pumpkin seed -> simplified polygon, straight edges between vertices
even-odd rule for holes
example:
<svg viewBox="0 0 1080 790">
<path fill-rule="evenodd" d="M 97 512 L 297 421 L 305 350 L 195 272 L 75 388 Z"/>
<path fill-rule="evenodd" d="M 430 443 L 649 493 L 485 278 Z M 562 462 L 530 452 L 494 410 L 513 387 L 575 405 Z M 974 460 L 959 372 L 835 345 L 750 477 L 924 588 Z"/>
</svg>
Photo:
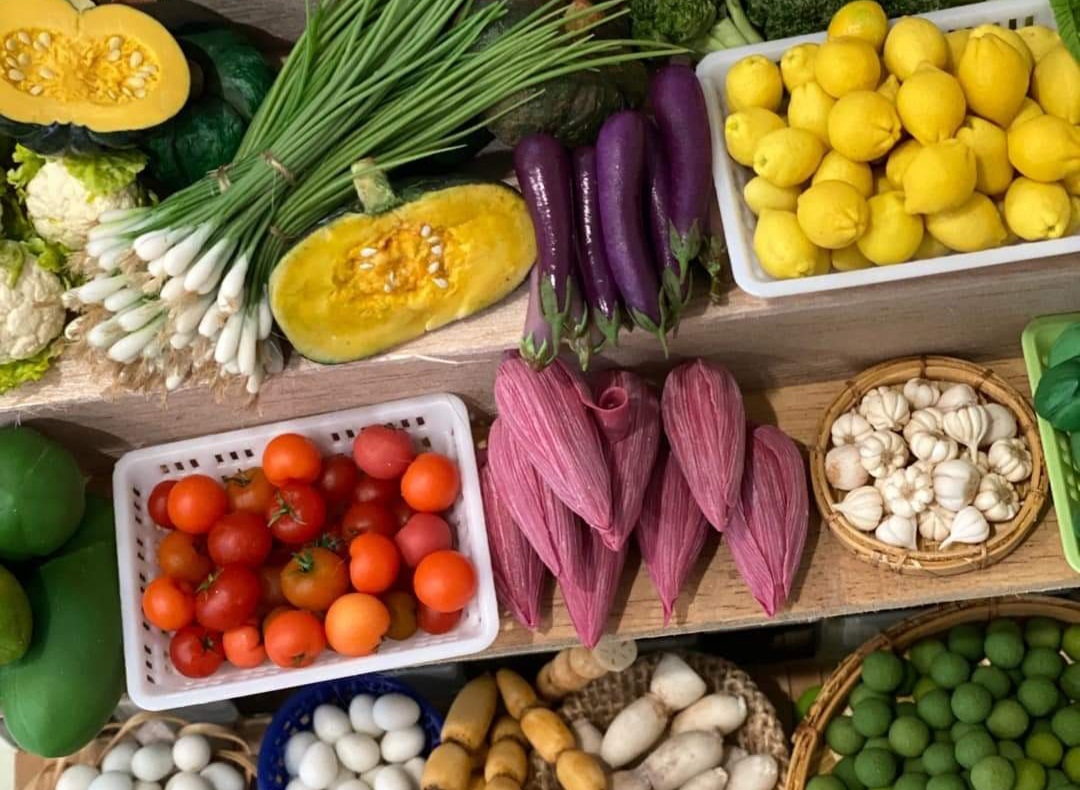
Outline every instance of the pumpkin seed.
<svg viewBox="0 0 1080 790">
<path fill-rule="evenodd" d="M 126 87 L 121 87 L 121 93 L 125 96 L 129 98 L 133 98 L 133 94 L 131 90 Z"/>
<path fill-rule="evenodd" d="M 52 70 L 47 67 L 43 67 L 39 69 L 39 74 L 42 79 L 48 80 L 53 78 L 57 75 Z"/>
<path fill-rule="evenodd" d="M 369 258 L 375 256 L 378 250 L 368 247 L 362 249 L 360 253 L 362 257 Z"/>
<path fill-rule="evenodd" d="M 11 56 L 5 58 L 5 63 L 10 67 L 14 68 L 18 66 L 17 60 Z"/>
<path fill-rule="evenodd" d="M 10 69 L 8 72 L 8 76 L 11 81 L 16 82 L 22 82 L 25 78 L 25 74 L 17 69 Z"/>
<path fill-rule="evenodd" d="M 358 267 L 361 271 L 366 271 L 374 269 L 374 264 L 370 263 L 361 263 Z"/>
<path fill-rule="evenodd" d="M 23 53 L 18 56 L 17 62 L 19 66 L 25 68 L 29 67 L 32 63 L 31 56 L 27 53 Z"/>
<path fill-rule="evenodd" d="M 122 43 L 122 38 L 119 36 L 113 36 L 108 39 L 107 45 L 110 50 L 120 50 Z"/>
<path fill-rule="evenodd" d="M 44 31 L 39 34 L 37 38 L 37 42 L 41 44 L 45 48 L 50 47 L 52 42 L 51 36 L 48 32 Z"/>
<path fill-rule="evenodd" d="M 26 45 L 31 45 L 32 41 L 29 35 L 26 31 L 19 31 L 17 34 L 18 40 L 22 43 Z"/>
<path fill-rule="evenodd" d="M 133 52 L 129 59 L 129 63 L 132 68 L 137 68 L 143 63 L 144 57 L 141 52 L 135 51 L 137 52 Z"/>
<path fill-rule="evenodd" d="M 385 293 L 391 293 L 394 289 L 392 285 L 388 283 L 384 285 L 384 289 L 383 289 Z"/>
<path fill-rule="evenodd" d="M 431 247 L 431 253 L 435 256 L 441 256 L 443 252 L 443 249 L 441 245 L 436 245 Z"/>
<path fill-rule="evenodd" d="M 140 69 L 140 73 L 147 75 L 154 75 L 157 71 L 157 67 L 152 64 L 147 64 Z"/>
<path fill-rule="evenodd" d="M 438 288 L 443 289 L 448 289 L 448 281 L 444 279 L 440 278 L 433 278 L 432 281 Z"/>
<path fill-rule="evenodd" d="M 139 89 L 134 92 L 136 98 L 141 99 L 146 98 L 147 93 L 144 89 Z"/>
<path fill-rule="evenodd" d="M 437 273 L 440 268 L 441 264 L 437 261 L 432 261 L 434 262 L 430 263 L 427 269 L 428 273 L 434 274 Z"/>
<path fill-rule="evenodd" d="M 427 238 L 431 235 L 432 231 L 431 227 L 428 225 L 423 225 L 420 231 L 420 237 Z"/>
<path fill-rule="evenodd" d="M 107 57 L 108 61 L 113 62 L 119 61 L 122 56 L 121 52 L 118 50 L 113 50 L 109 52 Z"/>
<path fill-rule="evenodd" d="M 29 91 L 30 95 L 37 96 L 41 94 L 44 90 L 43 86 L 39 85 L 35 85 L 31 87 L 30 86 Z"/>
<path fill-rule="evenodd" d="M 429 245 L 435 246 L 441 244 L 441 239 L 437 236 L 431 236 L 428 240 Z"/>
<path fill-rule="evenodd" d="M 5 43 L 5 48 L 10 52 L 14 52 L 17 48 L 17 42 L 15 38 L 9 38 Z"/>
<path fill-rule="evenodd" d="M 124 81 L 124 85 L 130 88 L 135 89 L 145 88 L 145 81 L 138 77 L 130 77 Z"/>
</svg>

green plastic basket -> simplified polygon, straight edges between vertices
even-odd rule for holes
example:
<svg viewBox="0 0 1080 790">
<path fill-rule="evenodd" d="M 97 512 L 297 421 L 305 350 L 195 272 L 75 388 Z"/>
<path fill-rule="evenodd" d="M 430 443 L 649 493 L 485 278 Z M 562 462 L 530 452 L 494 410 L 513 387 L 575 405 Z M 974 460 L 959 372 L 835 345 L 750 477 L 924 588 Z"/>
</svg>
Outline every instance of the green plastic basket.
<svg viewBox="0 0 1080 790">
<path fill-rule="evenodd" d="M 1069 564 L 1075 571 L 1080 572 L 1080 538 L 1077 533 L 1080 528 L 1080 473 L 1073 464 L 1069 436 L 1055 428 L 1040 416 L 1037 421 L 1044 452 L 1045 460 L 1064 553 Z M 1047 357 L 1052 344 L 1067 326 L 1080 320 L 1080 312 L 1040 317 L 1030 322 L 1022 333 L 1022 349 L 1032 392 L 1035 392 L 1043 373 L 1047 368 Z"/>
</svg>

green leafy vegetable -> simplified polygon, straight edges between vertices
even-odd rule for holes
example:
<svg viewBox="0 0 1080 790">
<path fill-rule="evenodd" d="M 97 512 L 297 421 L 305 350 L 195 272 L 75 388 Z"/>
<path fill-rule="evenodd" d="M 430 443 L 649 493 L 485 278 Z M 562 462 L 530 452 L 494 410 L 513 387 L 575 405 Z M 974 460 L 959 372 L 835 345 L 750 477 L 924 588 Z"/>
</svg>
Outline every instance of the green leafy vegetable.
<svg viewBox="0 0 1080 790">
<path fill-rule="evenodd" d="M 130 150 L 105 154 L 64 157 L 62 161 L 69 173 L 85 187 L 91 198 L 112 194 L 126 188 L 134 183 L 139 173 L 147 166 L 148 156 L 140 151 Z"/>
<path fill-rule="evenodd" d="M 1080 4 L 1075 0 L 1051 0 L 1050 4 L 1057 23 L 1059 36 L 1066 47 L 1075 59 L 1080 60 Z"/>
<path fill-rule="evenodd" d="M 0 365 L 0 395 L 23 384 L 41 379 L 48 370 L 53 359 L 61 353 L 63 345 L 62 338 L 57 338 L 39 353 L 29 358 Z"/>
<path fill-rule="evenodd" d="M 717 18 L 717 8 L 713 0 L 631 0 L 629 4 L 633 28 L 634 38 L 660 41 L 680 45 L 689 44 L 707 33 Z"/>
<path fill-rule="evenodd" d="M 14 288 L 22 272 L 26 257 L 26 253 L 21 244 L 17 242 L 6 240 L 0 240 L 0 269 L 6 276 L 8 287 Z"/>
<path fill-rule="evenodd" d="M 17 143 L 12 155 L 12 160 L 17 166 L 9 171 L 7 176 L 8 182 L 15 188 L 19 195 L 24 197 L 26 188 L 29 183 L 36 175 L 46 162 L 45 158 Z"/>
</svg>

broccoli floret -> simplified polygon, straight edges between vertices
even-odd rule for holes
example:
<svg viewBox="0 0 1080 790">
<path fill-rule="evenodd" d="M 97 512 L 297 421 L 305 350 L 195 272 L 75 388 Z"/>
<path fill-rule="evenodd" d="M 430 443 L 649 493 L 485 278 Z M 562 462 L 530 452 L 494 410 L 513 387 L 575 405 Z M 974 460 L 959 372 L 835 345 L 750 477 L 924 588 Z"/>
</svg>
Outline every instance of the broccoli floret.
<svg viewBox="0 0 1080 790">
<path fill-rule="evenodd" d="M 663 41 L 678 45 L 688 44 L 706 34 L 716 20 L 717 11 L 715 0 L 631 0 L 629 5 L 634 37 L 639 39 Z"/>
</svg>

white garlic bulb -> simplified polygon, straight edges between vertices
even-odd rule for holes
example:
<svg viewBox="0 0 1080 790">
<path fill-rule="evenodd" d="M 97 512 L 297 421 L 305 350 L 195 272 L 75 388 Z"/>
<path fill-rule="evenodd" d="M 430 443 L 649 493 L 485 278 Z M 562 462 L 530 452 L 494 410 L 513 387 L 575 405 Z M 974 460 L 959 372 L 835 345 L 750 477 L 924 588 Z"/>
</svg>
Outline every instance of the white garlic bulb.
<svg viewBox="0 0 1080 790">
<path fill-rule="evenodd" d="M 1012 520 L 1020 511 L 1020 502 L 1018 494 L 1014 486 L 1004 477 L 996 473 L 989 473 L 982 478 L 973 505 L 982 512 L 988 521 L 995 522 L 1004 522 Z"/>
<path fill-rule="evenodd" d="M 864 532 L 869 532 L 874 530 L 880 522 L 883 516 L 883 499 L 880 493 L 876 488 L 869 486 L 863 486 L 847 493 L 843 501 L 833 505 L 833 509 L 843 515 L 853 527 Z"/>
<path fill-rule="evenodd" d="M 974 462 L 974 464 L 980 475 L 984 475 L 992 471 L 989 461 L 987 453 L 980 450 L 977 453 Z"/>
<path fill-rule="evenodd" d="M 908 402 L 900 393 L 886 386 L 876 388 L 865 395 L 860 403 L 858 411 L 877 431 L 889 431 L 901 429 L 908 421 L 910 417 L 910 410 Z"/>
<path fill-rule="evenodd" d="M 913 466 L 905 469 L 899 469 L 885 478 L 883 497 L 890 513 L 906 518 L 913 518 L 924 511 L 934 499 L 931 476 Z"/>
<path fill-rule="evenodd" d="M 850 491 L 866 484 L 869 478 L 867 471 L 862 465 L 858 448 L 854 445 L 843 445 L 832 448 L 826 455 L 825 462 L 826 477 L 829 483 L 835 488 L 842 491 Z"/>
<path fill-rule="evenodd" d="M 871 477 L 882 478 L 903 467 L 908 459 L 908 447 L 898 434 L 887 431 L 876 431 L 858 444 L 862 464 Z"/>
<path fill-rule="evenodd" d="M 918 410 L 934 406 L 940 397 L 941 393 L 939 386 L 934 382 L 920 378 L 914 378 L 907 381 L 903 387 L 903 394 L 910 404 L 911 409 Z"/>
<path fill-rule="evenodd" d="M 943 420 L 943 427 L 946 434 L 968 449 L 973 460 L 976 456 L 978 446 L 982 441 L 990 425 L 990 418 L 985 408 L 978 405 L 966 405 L 957 408 L 945 414 Z"/>
<path fill-rule="evenodd" d="M 978 489 L 980 474 L 970 461 L 958 458 L 941 463 L 934 468 L 932 479 L 936 502 L 944 508 L 953 512 L 958 512 L 972 502 Z"/>
<path fill-rule="evenodd" d="M 944 413 L 935 407 L 928 407 L 913 412 L 908 423 L 904 426 L 903 433 L 904 438 L 909 442 L 915 434 L 926 432 L 937 434 L 943 434 L 943 421 Z"/>
<path fill-rule="evenodd" d="M 913 518 L 909 518 L 894 514 L 885 519 L 876 529 L 874 534 L 877 539 L 889 545 L 913 550 L 917 550 L 917 529 L 916 522 Z"/>
<path fill-rule="evenodd" d="M 955 514 L 939 506 L 931 506 L 919 514 L 917 521 L 919 534 L 926 539 L 935 542 L 940 542 L 946 539 L 950 533 L 951 527 Z"/>
<path fill-rule="evenodd" d="M 988 454 L 988 462 L 991 470 L 999 474 L 1010 482 L 1017 483 L 1027 479 L 1031 476 L 1033 469 L 1032 456 L 1023 438 L 1012 438 L 997 440 L 990 448 Z"/>
<path fill-rule="evenodd" d="M 989 446 L 1002 439 L 1007 439 L 1015 437 L 1018 431 L 1016 419 L 1012 411 L 1003 405 L 991 402 L 983 407 L 989 419 L 987 430 L 979 446 Z"/>
<path fill-rule="evenodd" d="M 969 384 L 954 384 L 944 388 L 935 406 L 943 412 L 947 412 L 966 405 L 977 405 L 979 401 L 977 393 Z"/>
<path fill-rule="evenodd" d="M 836 419 L 831 428 L 831 436 L 834 446 L 853 445 L 858 443 L 870 435 L 874 431 L 869 422 L 861 415 L 856 412 L 847 412 Z"/>
<path fill-rule="evenodd" d="M 953 520 L 949 536 L 939 546 L 940 551 L 955 543 L 976 544 L 985 542 L 989 538 L 990 532 L 989 525 L 983 513 L 973 506 L 966 506 L 957 513 Z"/>
<path fill-rule="evenodd" d="M 911 453 L 918 459 L 935 465 L 959 457 L 959 446 L 954 439 L 940 434 L 925 431 L 916 433 L 908 440 Z"/>
<path fill-rule="evenodd" d="M 932 475 L 933 471 L 937 464 L 935 463 L 924 460 L 916 460 L 910 467 L 918 469 L 928 475 Z"/>
</svg>

